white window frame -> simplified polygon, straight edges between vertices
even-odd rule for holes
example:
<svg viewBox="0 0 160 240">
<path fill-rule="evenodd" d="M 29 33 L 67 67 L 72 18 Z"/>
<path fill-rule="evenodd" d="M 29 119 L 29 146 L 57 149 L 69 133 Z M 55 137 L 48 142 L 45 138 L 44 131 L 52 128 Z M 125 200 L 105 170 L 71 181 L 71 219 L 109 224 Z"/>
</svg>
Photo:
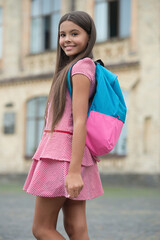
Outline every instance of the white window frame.
<svg viewBox="0 0 160 240">
<path fill-rule="evenodd" d="M 114 0 L 95 0 L 95 23 L 97 31 L 97 42 L 103 42 L 108 40 L 112 38 L 110 35 L 109 16 L 109 2 L 116 1 Z M 125 38 L 130 36 L 131 24 L 131 0 L 117 0 L 118 6 L 118 29 L 117 36 L 113 38 L 121 38 Z"/>
<path fill-rule="evenodd" d="M 45 109 L 47 100 L 47 96 L 41 96 L 33 98 L 32 98 L 27 101 L 26 104 L 26 130 L 25 149 L 25 158 L 31 158 L 35 152 L 41 139 L 44 127 L 45 121 L 44 122 Z"/>
<path fill-rule="evenodd" d="M 30 52 L 34 54 L 40 53 L 46 51 L 55 50 L 57 46 L 58 25 L 58 24 L 60 17 L 61 4 L 61 0 L 32 0 L 31 3 L 31 24 L 30 45 Z M 49 30 L 50 36 L 50 45 L 48 49 L 45 49 L 45 34 L 44 21 L 45 17 L 49 17 L 48 16 L 50 17 L 50 32 Z M 49 7 L 45 9 L 44 6 L 46 7 L 47 6 L 46 2 L 50 3 L 50 7 Z"/>
</svg>

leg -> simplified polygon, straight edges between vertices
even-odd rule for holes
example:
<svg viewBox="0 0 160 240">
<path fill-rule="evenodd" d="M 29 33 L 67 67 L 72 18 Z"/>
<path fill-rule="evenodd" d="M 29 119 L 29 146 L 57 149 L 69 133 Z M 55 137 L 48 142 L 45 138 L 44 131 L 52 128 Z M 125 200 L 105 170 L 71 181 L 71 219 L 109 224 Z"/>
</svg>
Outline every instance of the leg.
<svg viewBox="0 0 160 240">
<path fill-rule="evenodd" d="M 34 235 L 36 239 L 41 240 L 65 240 L 65 239 L 61 234 L 56 231 L 57 220 L 59 212 L 63 205 L 66 200 L 66 198 L 62 197 L 53 198 L 41 197 L 36 197 L 35 208 L 35 213 L 33 223 L 33 229 L 32 227 L 33 235 Z"/>
<path fill-rule="evenodd" d="M 86 201 L 80 201 L 67 199 L 63 206 L 64 220 L 64 226 L 67 233 L 70 238 L 70 240 L 89 240 L 89 238 L 87 229 L 86 214 Z"/>
</svg>

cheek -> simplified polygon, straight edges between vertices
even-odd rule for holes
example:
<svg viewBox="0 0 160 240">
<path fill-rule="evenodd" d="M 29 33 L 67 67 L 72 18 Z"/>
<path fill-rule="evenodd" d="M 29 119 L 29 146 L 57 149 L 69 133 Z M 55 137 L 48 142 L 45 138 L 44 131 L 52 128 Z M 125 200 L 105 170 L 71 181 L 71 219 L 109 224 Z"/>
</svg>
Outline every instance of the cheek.
<svg viewBox="0 0 160 240">
<path fill-rule="evenodd" d="M 85 49 L 87 46 L 88 45 L 88 41 L 84 41 L 82 44 L 83 48 Z"/>
<path fill-rule="evenodd" d="M 88 41 L 85 40 L 87 39 L 81 38 L 83 39 L 79 39 L 77 42 L 77 44 L 83 48 L 85 48 L 87 45 Z"/>
<path fill-rule="evenodd" d="M 88 44 L 89 38 L 88 36 L 84 36 L 82 43 L 83 43 L 83 47 L 86 48 Z"/>
</svg>

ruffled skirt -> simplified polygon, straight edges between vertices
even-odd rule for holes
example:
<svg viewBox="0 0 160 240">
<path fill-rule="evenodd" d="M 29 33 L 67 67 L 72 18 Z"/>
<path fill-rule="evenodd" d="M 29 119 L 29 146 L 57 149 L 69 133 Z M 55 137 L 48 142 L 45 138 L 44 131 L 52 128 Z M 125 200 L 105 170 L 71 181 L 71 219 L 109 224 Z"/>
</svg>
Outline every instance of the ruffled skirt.
<svg viewBox="0 0 160 240">
<path fill-rule="evenodd" d="M 63 196 L 69 198 L 65 186 L 65 178 L 68 172 L 70 162 L 65 161 L 61 161 L 50 159 L 44 159 L 42 160 L 33 160 L 30 170 L 25 183 L 23 189 L 24 190 L 29 193 L 37 196 L 48 197 L 58 197 Z M 78 197 L 73 200 L 87 200 L 98 197 L 104 193 L 103 191 L 102 184 L 100 179 L 98 167 L 96 162 L 91 166 L 81 166 L 81 173 L 84 184 L 84 186 Z"/>
</svg>

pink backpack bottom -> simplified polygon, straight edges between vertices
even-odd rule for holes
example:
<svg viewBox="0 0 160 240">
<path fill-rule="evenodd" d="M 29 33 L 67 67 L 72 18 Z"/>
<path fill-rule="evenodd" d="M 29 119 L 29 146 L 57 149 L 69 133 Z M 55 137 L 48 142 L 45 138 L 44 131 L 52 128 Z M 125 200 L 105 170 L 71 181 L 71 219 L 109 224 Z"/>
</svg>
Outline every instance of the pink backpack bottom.
<svg viewBox="0 0 160 240">
<path fill-rule="evenodd" d="M 91 111 L 87 120 L 87 129 L 86 144 L 89 149 L 94 156 L 100 156 L 104 155 L 108 153 L 113 149 L 117 142 L 121 132 L 123 126 L 123 122 L 120 120 L 111 116 L 106 115 L 98 112 L 92 111 Z M 105 131 L 103 130 L 106 129 Z"/>
</svg>

